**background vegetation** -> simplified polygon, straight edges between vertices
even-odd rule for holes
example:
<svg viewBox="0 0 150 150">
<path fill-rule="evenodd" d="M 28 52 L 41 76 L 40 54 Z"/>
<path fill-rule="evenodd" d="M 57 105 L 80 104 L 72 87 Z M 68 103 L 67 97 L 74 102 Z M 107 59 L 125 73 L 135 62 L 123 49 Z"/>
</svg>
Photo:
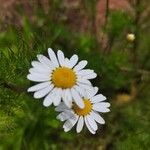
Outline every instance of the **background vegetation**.
<svg viewBox="0 0 150 150">
<path fill-rule="evenodd" d="M 109 150 L 148 150 L 150 145 L 150 91 L 150 50 L 150 32 L 149 27 L 150 23 L 148 19 L 149 9 L 148 1 L 135 0 L 126 2 L 131 10 L 124 11 L 124 8 L 111 9 L 111 5 L 113 5 L 113 1 L 106 0 L 106 3 L 98 8 L 98 1 L 94 0 L 88 1 L 68 1 L 52 0 L 50 1 L 26 1 L 14 2 L 11 8 L 1 13 L 0 24 L 0 150 L 5 150 L 9 149 L 16 150 L 46 150 L 53 149 L 51 150 L 63 149 L 68 150 L 72 149 Z M 98 78 L 92 81 L 94 85 L 100 87 L 100 92 L 107 96 L 108 100 L 111 104 L 111 112 L 105 115 L 106 125 L 100 127 L 96 135 L 92 135 L 85 129 L 79 135 L 74 132 L 64 133 L 62 127 L 62 123 L 56 120 L 56 114 L 53 107 L 45 108 L 42 105 L 42 100 L 36 100 L 25 91 L 32 84 L 27 79 L 28 70 L 31 66 L 31 60 L 36 59 L 36 55 L 40 53 L 47 55 L 47 48 L 51 46 L 54 50 L 61 49 L 64 51 L 65 55 L 69 57 L 75 53 L 79 55 L 80 59 L 88 59 L 88 67 L 93 68 L 98 75 Z M 134 41 L 129 41 L 125 38 L 128 33 L 134 33 L 136 37 Z M 102 8 L 105 8 L 104 12 L 98 13 Z M 98 20 L 100 14 L 102 20 Z M 7 15 L 9 12 L 12 16 Z"/>
</svg>

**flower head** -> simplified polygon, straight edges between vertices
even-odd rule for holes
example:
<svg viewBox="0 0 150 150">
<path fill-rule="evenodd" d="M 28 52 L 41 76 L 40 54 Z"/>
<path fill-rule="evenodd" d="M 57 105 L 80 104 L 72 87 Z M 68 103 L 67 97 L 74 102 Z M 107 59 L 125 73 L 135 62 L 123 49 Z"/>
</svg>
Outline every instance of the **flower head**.
<svg viewBox="0 0 150 150">
<path fill-rule="evenodd" d="M 106 99 L 106 97 L 101 94 L 95 94 L 98 92 L 98 88 L 96 86 L 94 89 L 89 92 L 86 93 L 82 98 L 82 99 L 84 103 L 84 108 L 82 108 L 78 107 L 75 103 L 73 103 L 71 108 L 68 108 L 63 102 L 54 109 L 59 112 L 61 113 L 57 116 L 57 120 L 58 119 L 65 122 L 63 126 L 65 132 L 67 132 L 72 129 L 75 124 L 77 124 L 76 129 L 77 133 L 81 132 L 82 128 L 83 130 L 84 123 L 85 123 L 89 131 L 93 134 L 95 134 L 98 129 L 97 123 L 101 124 L 105 124 L 105 122 L 98 112 L 103 113 L 109 112 L 110 111 L 109 106 L 110 108 L 110 103 L 106 102 L 104 102 Z"/>
<path fill-rule="evenodd" d="M 130 42 L 133 42 L 135 39 L 135 35 L 132 33 L 128 33 L 126 38 L 128 38 L 126 39 Z"/>
<path fill-rule="evenodd" d="M 30 80 L 36 82 L 40 82 L 40 83 L 33 86 L 28 89 L 28 92 L 34 92 L 34 98 L 40 98 L 45 97 L 43 103 L 44 106 L 49 106 L 53 103 L 56 106 L 60 104 L 61 100 L 63 100 L 65 104 L 70 108 L 72 104 L 72 100 L 74 100 L 74 103 L 81 108 L 84 108 L 84 102 L 81 97 L 85 92 L 85 90 L 88 90 L 92 88 L 91 82 L 88 80 L 94 78 L 98 75 L 96 75 L 93 70 L 87 69 L 82 69 L 87 65 L 87 61 L 85 60 L 78 62 L 78 57 L 77 55 L 73 55 L 70 59 L 66 58 L 65 59 L 64 53 L 60 50 L 57 51 L 57 56 L 51 48 L 48 49 L 49 58 L 46 57 L 42 55 L 37 55 L 38 61 L 32 61 L 32 65 L 33 67 L 28 71 L 30 72 L 27 77 Z"/>
</svg>

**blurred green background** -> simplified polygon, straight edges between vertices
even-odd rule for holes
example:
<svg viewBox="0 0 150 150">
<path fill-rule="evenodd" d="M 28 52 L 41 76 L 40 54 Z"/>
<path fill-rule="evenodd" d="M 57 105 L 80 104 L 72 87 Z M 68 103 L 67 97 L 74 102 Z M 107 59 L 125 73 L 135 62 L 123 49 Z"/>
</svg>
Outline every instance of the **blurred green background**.
<svg viewBox="0 0 150 150">
<path fill-rule="evenodd" d="M 143 0 L 144 1 L 136 0 L 132 1 L 128 0 L 71 0 L 26 0 L 0 0 L 0 93 L 0 150 L 60 150 L 58 149 L 71 150 L 148 150 L 150 146 L 150 52 L 150 21 L 149 23 L 150 8 L 149 1 Z M 104 126 L 100 125 L 97 134 L 93 135 L 88 132 L 86 128 L 78 135 L 75 130 L 65 133 L 62 128 L 62 123 L 56 120 L 57 113 L 54 112 L 54 107 L 44 108 L 42 104 L 42 100 L 36 100 L 25 91 L 32 83 L 27 80 L 28 69 L 31 67 L 31 61 L 36 58 L 37 53 L 47 55 L 47 50 L 49 46 L 55 50 L 61 49 L 67 57 L 71 57 L 73 53 L 79 55 L 80 60 L 84 59 L 88 60 L 88 67 L 95 70 L 98 75 L 96 79 L 92 81 L 93 85 L 99 87 L 101 93 L 103 93 L 111 104 L 111 112 L 107 114 L 103 115 L 106 121 Z M 132 32 L 135 36 L 135 40 L 131 41 L 125 37 Z"/>
</svg>

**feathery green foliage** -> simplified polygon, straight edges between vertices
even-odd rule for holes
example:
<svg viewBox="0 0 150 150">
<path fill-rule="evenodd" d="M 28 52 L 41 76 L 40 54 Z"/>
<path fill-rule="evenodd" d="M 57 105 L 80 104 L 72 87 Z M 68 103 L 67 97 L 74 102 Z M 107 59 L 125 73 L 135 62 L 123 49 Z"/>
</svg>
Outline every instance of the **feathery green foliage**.
<svg viewBox="0 0 150 150">
<path fill-rule="evenodd" d="M 51 149 L 53 150 L 62 148 L 63 149 L 93 149 L 100 148 L 104 149 L 131 150 L 135 149 L 140 150 L 148 149 L 150 144 L 150 130 L 149 128 L 150 124 L 149 115 L 150 117 L 149 100 L 150 95 L 149 92 L 150 88 L 149 71 L 150 67 L 149 56 L 149 48 L 150 37 L 147 33 L 147 29 L 139 28 L 140 33 L 136 52 L 138 58 L 136 64 L 139 68 L 134 69 L 135 65 L 132 61 L 134 56 L 133 51 L 134 43 L 126 42 L 126 35 L 127 31 L 134 31 L 135 25 L 132 17 L 129 17 L 127 13 L 123 13 L 119 11 L 114 11 L 109 15 L 107 27 L 102 31 L 107 34 L 111 41 L 111 51 L 107 52 L 103 51 L 95 36 L 90 33 L 76 32 L 64 23 L 61 17 L 59 19 L 53 18 L 58 11 L 61 11 L 61 2 L 57 0 L 53 0 L 51 7 L 51 12 L 47 16 L 41 7 L 37 9 L 35 22 L 30 22 L 28 18 L 22 14 L 23 25 L 19 28 L 13 25 L 8 25 L 6 29 L 0 33 L 0 150 L 5 150 L 10 149 L 15 150 L 26 149 L 31 150 L 42 149 L 46 150 Z M 62 123 L 61 123 L 55 119 L 57 114 L 52 107 L 45 108 L 42 104 L 42 100 L 35 100 L 32 95 L 27 93 L 26 90 L 32 83 L 27 80 L 28 69 L 31 67 L 31 61 L 36 59 L 36 55 L 41 53 L 47 56 L 47 48 L 51 46 L 54 50 L 58 49 L 62 49 L 67 57 L 70 57 L 74 53 L 78 54 L 80 59 L 84 59 L 88 60 L 88 67 L 93 68 L 98 75 L 97 79 L 93 80 L 94 86 L 98 86 L 101 92 L 106 95 L 111 104 L 111 112 L 105 116 L 106 118 L 106 125 L 100 128 L 99 132 L 94 136 L 88 133 L 86 129 L 78 135 L 73 131 L 65 134 L 62 128 Z M 129 97 L 133 97 L 132 100 L 122 105 L 117 105 L 117 100 L 116 95 L 121 94 L 127 93 Z M 132 83 L 135 83 L 134 87 L 136 91 L 132 91 Z M 92 10 L 91 6 L 87 7 L 91 10 Z M 85 6 L 89 5 L 87 2 Z"/>
</svg>

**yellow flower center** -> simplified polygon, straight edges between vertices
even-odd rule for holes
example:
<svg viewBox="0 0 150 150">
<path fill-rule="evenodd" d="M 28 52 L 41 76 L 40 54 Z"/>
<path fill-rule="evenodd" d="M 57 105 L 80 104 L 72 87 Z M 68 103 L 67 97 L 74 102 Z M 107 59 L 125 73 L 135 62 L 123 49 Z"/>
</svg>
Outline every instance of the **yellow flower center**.
<svg viewBox="0 0 150 150">
<path fill-rule="evenodd" d="M 92 105 L 89 99 L 83 99 L 84 103 L 84 108 L 82 109 L 79 107 L 74 103 L 73 105 L 73 109 L 76 114 L 80 116 L 84 116 L 88 115 L 91 111 L 92 109 Z"/>
<path fill-rule="evenodd" d="M 73 87 L 76 83 L 76 76 L 75 72 L 71 69 L 66 67 L 60 67 L 55 70 L 54 71 L 52 74 L 52 81 L 55 86 L 60 88 L 64 88 L 64 89 Z"/>
</svg>

